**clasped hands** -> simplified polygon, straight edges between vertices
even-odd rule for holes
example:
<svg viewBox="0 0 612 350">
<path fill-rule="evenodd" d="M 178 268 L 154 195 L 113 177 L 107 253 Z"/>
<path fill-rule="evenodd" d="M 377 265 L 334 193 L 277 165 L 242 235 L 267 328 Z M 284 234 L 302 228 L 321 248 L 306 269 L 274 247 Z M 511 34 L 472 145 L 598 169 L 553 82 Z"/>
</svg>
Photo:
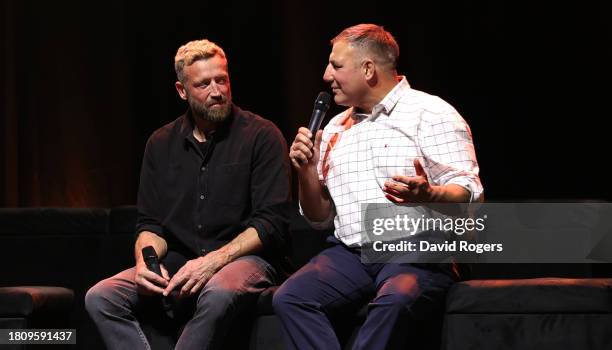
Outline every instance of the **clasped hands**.
<svg viewBox="0 0 612 350">
<path fill-rule="evenodd" d="M 223 254 L 217 251 L 213 251 L 207 255 L 190 260 L 178 270 L 176 274 L 170 278 L 166 268 L 161 264 L 162 277 L 158 275 L 147 268 L 144 262 L 139 262 L 136 267 L 136 283 L 141 294 L 162 294 L 166 296 L 175 289 L 180 286 L 179 297 L 194 295 L 199 292 L 208 281 L 219 269 L 225 265 Z"/>
</svg>

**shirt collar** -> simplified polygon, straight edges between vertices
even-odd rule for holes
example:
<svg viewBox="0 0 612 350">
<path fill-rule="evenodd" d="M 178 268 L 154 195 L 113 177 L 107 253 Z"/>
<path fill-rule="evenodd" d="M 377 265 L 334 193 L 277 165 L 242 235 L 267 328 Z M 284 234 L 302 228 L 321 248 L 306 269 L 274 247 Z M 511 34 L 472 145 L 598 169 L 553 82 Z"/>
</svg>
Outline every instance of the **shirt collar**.
<svg viewBox="0 0 612 350">
<path fill-rule="evenodd" d="M 395 86 L 379 103 L 374 106 L 372 110 L 372 114 L 371 118 L 374 119 L 378 117 L 383 111 L 385 115 L 389 115 L 398 102 L 402 96 L 410 90 L 410 86 L 405 76 L 401 75 L 403 76 L 398 76 L 398 82 Z"/>
<path fill-rule="evenodd" d="M 353 119 L 356 124 L 364 119 L 375 120 L 383 111 L 385 115 L 389 115 L 402 96 L 410 90 L 410 86 L 405 76 L 402 75 L 398 77 L 398 82 L 390 92 L 377 104 L 373 108 L 371 114 L 361 113 L 357 111 L 354 107 L 351 107 L 344 112 L 343 116 L 339 118 L 335 124 L 329 126 L 329 131 L 332 133 L 336 133 L 341 131 L 347 129 L 347 120 L 349 117 Z"/>
</svg>

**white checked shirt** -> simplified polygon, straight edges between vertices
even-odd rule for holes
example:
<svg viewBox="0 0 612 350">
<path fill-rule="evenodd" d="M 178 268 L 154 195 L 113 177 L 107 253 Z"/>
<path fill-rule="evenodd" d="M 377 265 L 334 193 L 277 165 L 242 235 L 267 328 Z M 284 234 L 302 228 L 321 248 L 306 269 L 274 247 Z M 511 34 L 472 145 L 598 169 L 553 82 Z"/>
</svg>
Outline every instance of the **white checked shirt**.
<svg viewBox="0 0 612 350">
<path fill-rule="evenodd" d="M 479 171 L 469 126 L 453 107 L 438 97 L 411 88 L 403 75 L 400 82 L 373 109 L 371 115 L 355 113 L 352 108 L 335 116 L 324 129 L 320 149 L 320 158 L 317 168 L 320 181 L 328 188 L 335 208 L 327 220 L 320 222 L 314 222 L 305 217 L 314 228 L 325 228 L 330 226 L 333 218 L 336 237 L 350 247 L 361 245 L 362 223 L 361 203 L 392 203 L 385 196 L 383 191 L 384 183 L 394 175 L 417 176 L 412 160 L 419 159 L 432 185 L 458 184 L 471 192 L 471 201 L 476 201 L 481 196 L 483 189 L 478 175 Z M 336 141 L 326 158 L 331 139 L 337 134 Z M 347 118 L 353 118 L 353 125 L 347 127 Z"/>
</svg>

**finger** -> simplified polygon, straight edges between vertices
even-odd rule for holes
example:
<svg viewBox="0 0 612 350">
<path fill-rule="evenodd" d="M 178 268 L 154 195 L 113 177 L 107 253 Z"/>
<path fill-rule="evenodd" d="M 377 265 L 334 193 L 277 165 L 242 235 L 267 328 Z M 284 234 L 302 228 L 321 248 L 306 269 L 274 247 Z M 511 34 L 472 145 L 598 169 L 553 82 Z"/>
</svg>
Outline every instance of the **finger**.
<svg viewBox="0 0 612 350">
<path fill-rule="evenodd" d="M 182 273 L 180 276 L 178 272 L 170 281 L 165 289 L 163 293 L 165 297 L 166 296 L 169 295 L 171 291 L 175 289 L 176 287 L 185 283 L 186 278 Z"/>
<path fill-rule="evenodd" d="M 298 153 L 300 152 L 306 155 L 308 159 L 312 157 L 312 153 L 311 148 L 310 148 L 303 144 L 298 143 L 294 145 L 294 153 Z"/>
<path fill-rule="evenodd" d="M 384 185 L 386 189 L 387 188 L 393 189 L 397 191 L 410 191 L 412 187 L 408 184 L 412 181 L 408 178 L 404 178 L 402 179 L 393 179 L 397 181 L 386 181 Z"/>
<path fill-rule="evenodd" d="M 296 158 L 291 157 L 291 162 L 293 166 L 297 169 L 300 169 L 301 168 L 301 164 L 298 162 Z"/>
<path fill-rule="evenodd" d="M 147 269 L 142 271 L 141 270 L 140 276 L 144 279 L 150 282 L 164 287 L 168 285 L 168 281 L 154 272 Z"/>
<path fill-rule="evenodd" d="M 415 188 L 417 187 L 419 183 L 418 178 L 405 176 L 401 175 L 396 175 L 392 177 L 393 180 L 400 183 L 399 186 L 406 185 L 403 187 L 407 187 L 410 190 Z"/>
<path fill-rule="evenodd" d="M 392 175 L 392 180 L 406 184 L 413 180 L 415 178 L 403 175 L 394 175 L 393 177 Z M 390 182 L 392 181 L 387 181 Z"/>
<path fill-rule="evenodd" d="M 406 196 L 409 191 L 405 190 L 404 191 L 400 191 L 394 188 L 390 187 L 385 187 L 383 190 L 384 192 L 392 195 L 398 197 L 402 197 Z"/>
<path fill-rule="evenodd" d="M 385 181 L 384 185 L 383 186 L 383 190 L 394 189 L 394 190 L 398 190 L 398 183 L 397 183 L 393 181 Z"/>
<path fill-rule="evenodd" d="M 425 178 L 427 181 L 427 175 L 424 170 L 424 169 L 420 163 L 419 159 L 417 158 L 416 157 L 413 161 L 416 173 L 417 176 L 421 176 Z"/>
<path fill-rule="evenodd" d="M 204 280 L 201 280 L 197 282 L 190 291 L 190 294 L 193 295 L 199 292 L 203 286 L 204 284 Z"/>
<path fill-rule="evenodd" d="M 303 164 L 308 163 L 308 159 L 304 153 L 300 152 L 292 152 L 291 157 L 291 158 L 296 160 L 299 164 Z"/>
<path fill-rule="evenodd" d="M 182 287 L 180 291 L 180 294 L 186 294 L 190 293 L 190 292 L 193 287 L 197 282 L 197 280 L 193 279 L 189 279 Z"/>
<path fill-rule="evenodd" d="M 385 193 L 385 197 L 391 201 L 392 202 L 397 204 L 401 204 L 406 202 L 407 201 L 403 199 L 392 195 L 387 193 Z"/>
<path fill-rule="evenodd" d="M 137 282 L 138 286 L 146 291 L 158 294 L 162 294 L 165 290 L 163 288 L 155 284 L 144 278 L 140 278 Z"/>
<path fill-rule="evenodd" d="M 305 136 L 309 139 L 311 138 L 312 134 L 308 128 L 304 127 L 300 127 L 298 130 L 298 134 L 304 135 Z"/>
<path fill-rule="evenodd" d="M 301 134 L 297 134 L 295 139 L 293 145 L 294 146 L 302 144 L 306 146 L 309 149 L 313 147 L 313 143 L 310 138 L 309 138 L 305 135 Z"/>
<path fill-rule="evenodd" d="M 162 275 L 163 278 L 168 281 L 170 280 L 169 274 L 167 270 L 163 264 L 160 264 Z"/>
</svg>

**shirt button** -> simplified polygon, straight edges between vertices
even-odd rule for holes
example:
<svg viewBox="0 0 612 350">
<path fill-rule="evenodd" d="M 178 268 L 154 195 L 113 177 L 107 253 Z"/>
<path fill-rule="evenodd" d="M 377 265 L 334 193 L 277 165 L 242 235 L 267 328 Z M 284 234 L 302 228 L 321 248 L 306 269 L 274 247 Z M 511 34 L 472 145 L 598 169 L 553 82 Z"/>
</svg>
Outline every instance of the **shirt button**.
<svg viewBox="0 0 612 350">
<path fill-rule="evenodd" d="M 198 229 L 202 229 L 202 225 L 200 224 L 198 224 L 197 227 Z"/>
<path fill-rule="evenodd" d="M 205 171 L 206 169 L 205 165 L 204 167 L 203 165 L 201 168 L 201 171 Z"/>
<path fill-rule="evenodd" d="M 200 196 L 201 201 L 202 200 L 206 197 L 202 194 Z"/>
</svg>

